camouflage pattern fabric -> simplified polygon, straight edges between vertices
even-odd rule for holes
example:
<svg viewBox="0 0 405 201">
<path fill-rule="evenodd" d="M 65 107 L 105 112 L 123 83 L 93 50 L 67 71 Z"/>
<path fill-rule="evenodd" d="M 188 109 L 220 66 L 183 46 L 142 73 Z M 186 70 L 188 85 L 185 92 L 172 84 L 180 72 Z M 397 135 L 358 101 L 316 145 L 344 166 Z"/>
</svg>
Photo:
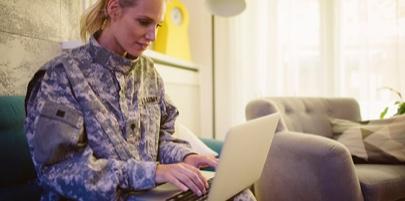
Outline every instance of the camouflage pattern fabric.
<svg viewBox="0 0 405 201">
<path fill-rule="evenodd" d="M 233 201 L 256 201 L 256 200 L 254 196 L 250 190 L 247 189 L 243 191 L 237 195 L 233 198 Z"/>
<path fill-rule="evenodd" d="M 127 193 L 133 191 L 148 189 L 155 187 L 155 173 L 157 163 L 174 163 L 181 162 L 186 155 L 193 153 L 187 142 L 176 139 L 171 136 L 174 131 L 174 124 L 179 111 L 166 98 L 162 79 L 154 67 L 153 62 L 147 57 L 141 56 L 134 60 L 117 55 L 101 47 L 95 39 L 91 38 L 88 44 L 64 53 L 44 65 L 41 69 L 45 71 L 41 81 L 35 88 L 27 101 L 27 116 L 25 122 L 25 129 L 28 142 L 34 164 L 40 184 L 45 190 L 41 200 L 125 200 Z"/>
</svg>

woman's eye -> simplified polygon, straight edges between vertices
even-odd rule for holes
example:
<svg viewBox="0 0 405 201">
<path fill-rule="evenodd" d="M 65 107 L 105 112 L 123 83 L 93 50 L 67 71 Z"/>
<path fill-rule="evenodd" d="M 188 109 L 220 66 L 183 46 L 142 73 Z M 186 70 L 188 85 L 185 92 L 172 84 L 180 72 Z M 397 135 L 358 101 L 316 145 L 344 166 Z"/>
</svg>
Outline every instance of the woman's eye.
<svg viewBox="0 0 405 201">
<path fill-rule="evenodd" d="M 138 20 L 138 21 L 141 26 L 145 26 L 145 27 L 150 25 L 150 21 L 146 20 Z"/>
<path fill-rule="evenodd" d="M 155 27 L 156 29 L 162 26 L 162 23 L 158 23 L 155 25 L 155 22 L 153 20 L 145 19 L 137 19 L 138 22 L 141 26 L 146 27 L 155 26 Z"/>
</svg>

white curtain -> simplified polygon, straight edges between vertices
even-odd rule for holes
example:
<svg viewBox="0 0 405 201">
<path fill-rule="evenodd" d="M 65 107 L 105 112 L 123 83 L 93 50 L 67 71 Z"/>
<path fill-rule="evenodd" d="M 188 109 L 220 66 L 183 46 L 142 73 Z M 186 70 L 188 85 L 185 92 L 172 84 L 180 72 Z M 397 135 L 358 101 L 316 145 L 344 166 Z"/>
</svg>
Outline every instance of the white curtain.
<svg viewBox="0 0 405 201">
<path fill-rule="evenodd" d="M 295 96 L 354 97 L 360 102 L 362 111 L 363 119 L 377 118 L 384 106 L 392 104 L 396 97 L 386 90 L 379 89 L 385 86 L 391 87 L 405 94 L 405 70 L 403 57 L 405 48 L 405 0 L 248 0 L 247 10 L 238 17 L 227 19 L 217 19 L 215 25 L 216 32 L 227 33 L 216 35 L 216 88 L 216 136 L 220 139 L 224 137 L 226 132 L 231 126 L 245 121 L 244 108 L 249 101 L 259 97 L 268 96 Z"/>
<path fill-rule="evenodd" d="M 339 57 L 340 65 L 338 66 L 341 73 L 339 77 L 340 86 L 338 95 L 343 95 L 355 97 L 359 100 L 362 106 L 364 116 L 372 118 L 377 116 L 384 106 L 391 104 L 396 98 L 393 93 L 380 89 L 383 87 L 390 87 L 395 89 L 404 93 L 404 67 L 405 61 L 400 56 L 404 57 L 405 40 L 404 36 L 405 26 L 405 1 L 395 0 L 346 0 L 339 3 L 341 23 L 339 23 L 340 29 Z"/>
</svg>

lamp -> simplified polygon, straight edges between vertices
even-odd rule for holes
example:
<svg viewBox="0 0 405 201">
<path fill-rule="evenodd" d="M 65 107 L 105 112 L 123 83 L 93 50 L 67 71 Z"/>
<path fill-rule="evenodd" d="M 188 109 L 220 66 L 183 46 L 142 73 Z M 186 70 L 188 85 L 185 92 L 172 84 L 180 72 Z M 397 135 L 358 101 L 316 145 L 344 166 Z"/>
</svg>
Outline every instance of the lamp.
<svg viewBox="0 0 405 201">
<path fill-rule="evenodd" d="M 206 0 L 205 3 L 208 9 L 212 15 L 211 18 L 211 22 L 212 30 L 211 28 L 212 57 L 211 66 L 212 64 L 212 110 L 213 114 L 212 119 L 212 130 L 213 138 L 216 139 L 216 117 L 215 119 L 216 114 L 215 99 L 216 99 L 215 92 L 215 55 L 215 16 L 228 17 L 236 16 L 244 11 L 246 7 L 246 3 L 245 0 Z"/>
<path fill-rule="evenodd" d="M 246 4 L 245 0 L 206 0 L 206 5 L 211 13 L 211 14 L 224 17 L 229 17 L 234 16 L 239 14 L 246 8 Z"/>
</svg>

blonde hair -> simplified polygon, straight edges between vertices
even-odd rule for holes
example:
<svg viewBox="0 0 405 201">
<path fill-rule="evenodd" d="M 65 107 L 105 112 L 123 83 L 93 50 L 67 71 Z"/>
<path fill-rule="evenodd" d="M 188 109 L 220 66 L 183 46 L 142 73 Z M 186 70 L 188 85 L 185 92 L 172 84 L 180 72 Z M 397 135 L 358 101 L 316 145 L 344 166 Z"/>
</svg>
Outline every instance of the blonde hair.
<svg viewBox="0 0 405 201">
<path fill-rule="evenodd" d="M 107 4 L 109 0 L 97 0 L 97 2 L 95 3 L 87 9 L 85 11 L 81 17 L 80 24 L 80 35 L 82 40 L 85 41 L 89 38 L 88 37 L 92 35 L 98 31 L 103 29 L 108 22 L 109 18 L 107 11 Z M 122 8 L 127 7 L 134 6 L 136 1 L 137 0 L 118 0 L 119 4 Z"/>
</svg>

